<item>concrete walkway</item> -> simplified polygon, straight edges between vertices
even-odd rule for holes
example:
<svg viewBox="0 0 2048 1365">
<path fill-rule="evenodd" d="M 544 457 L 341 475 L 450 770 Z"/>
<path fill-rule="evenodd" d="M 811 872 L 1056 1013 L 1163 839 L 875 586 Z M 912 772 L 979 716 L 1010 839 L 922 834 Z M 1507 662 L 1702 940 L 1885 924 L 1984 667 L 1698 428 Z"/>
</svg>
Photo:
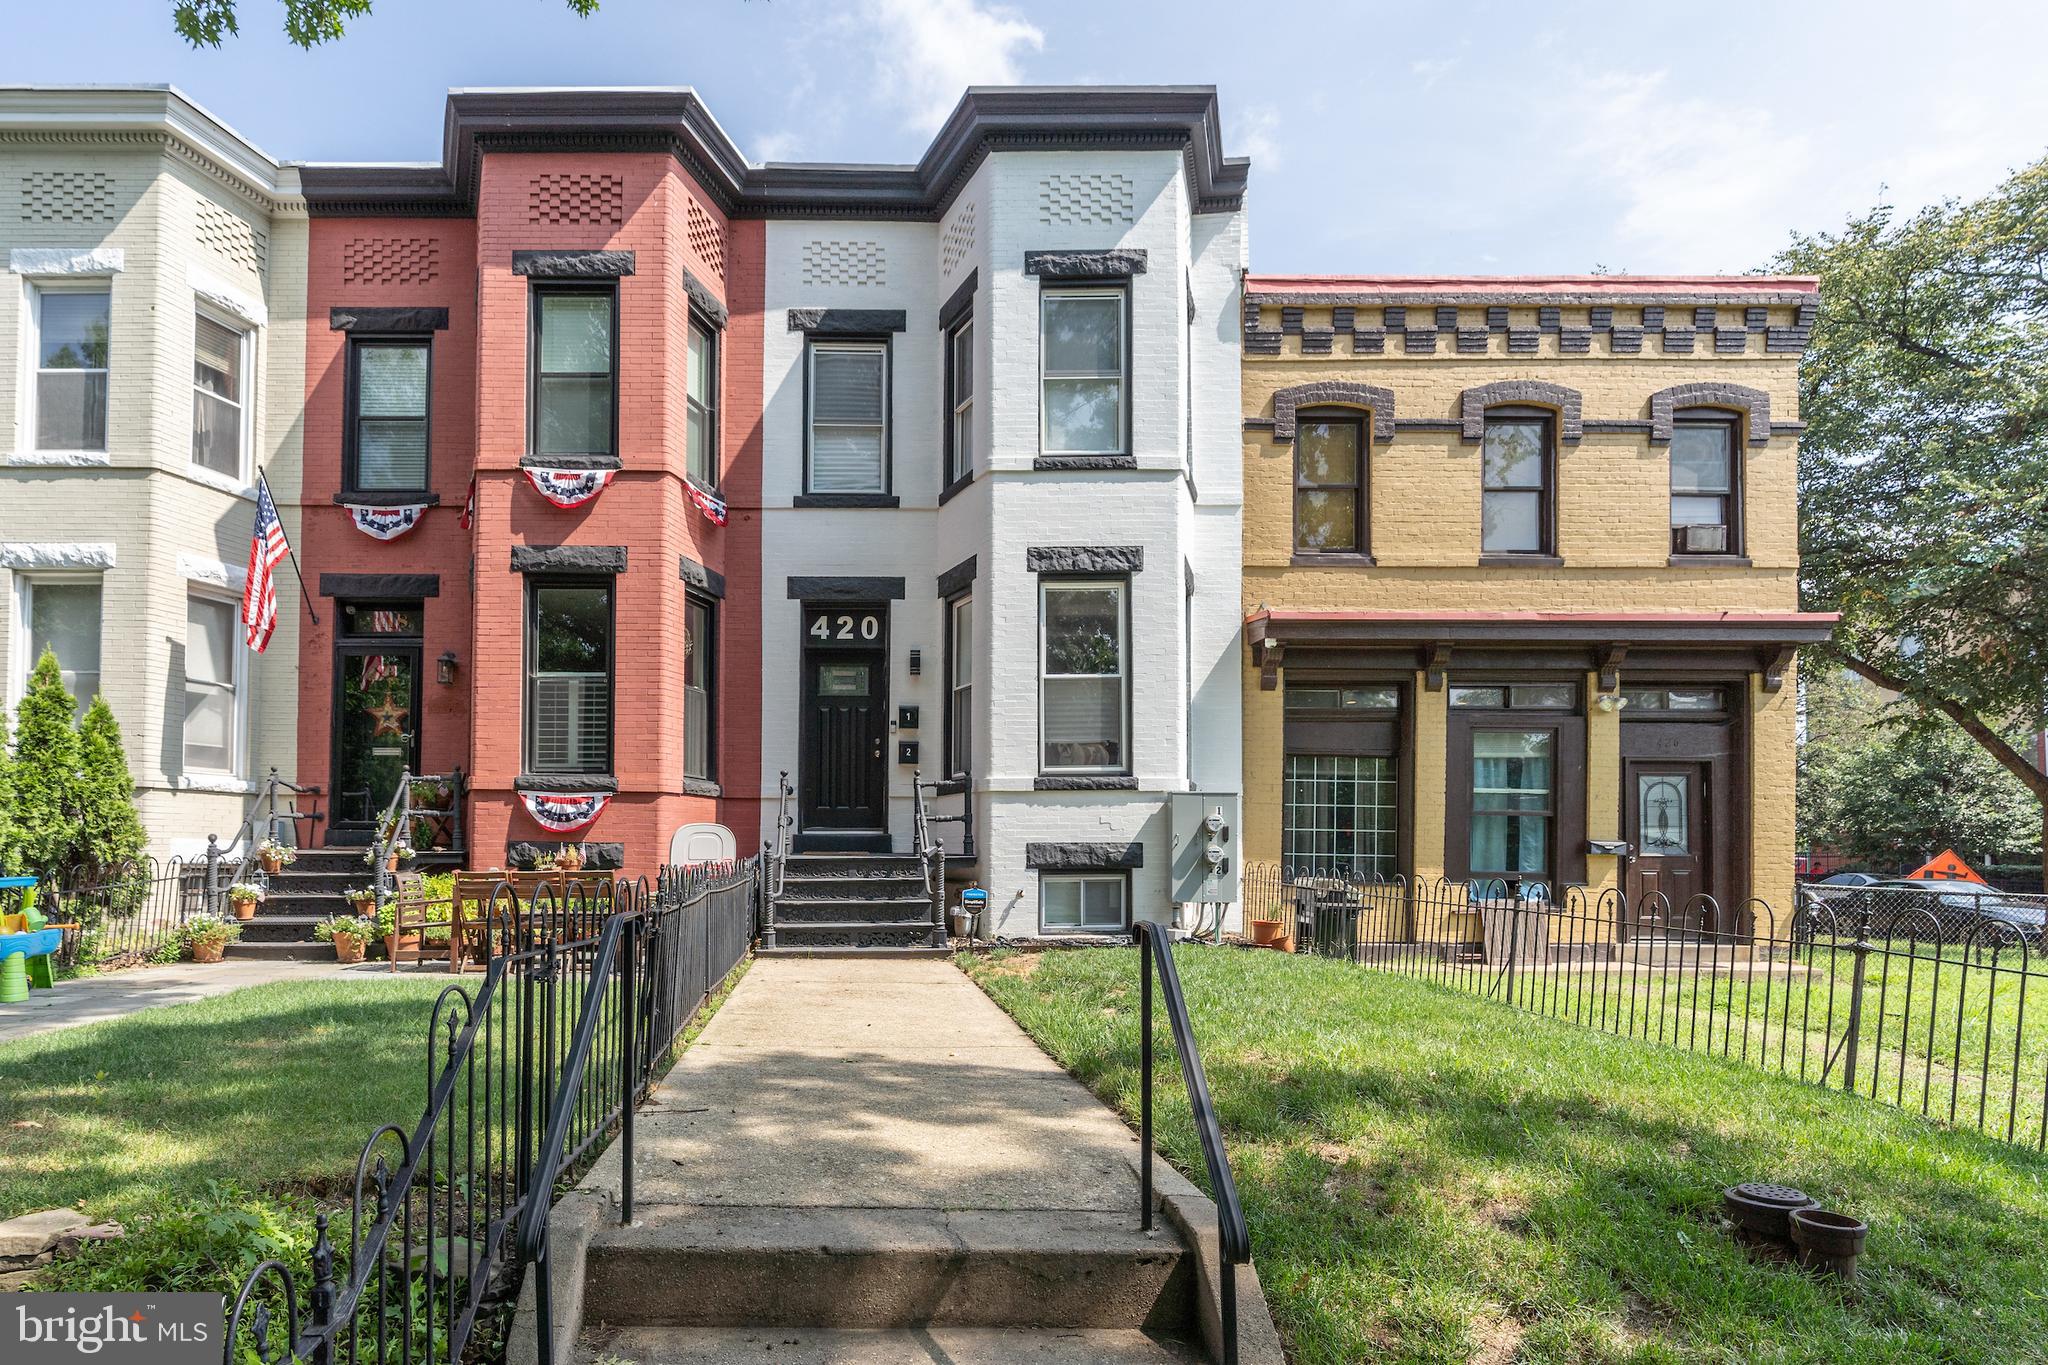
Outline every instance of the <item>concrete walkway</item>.
<svg viewBox="0 0 2048 1365">
<path fill-rule="evenodd" d="M 32 990 L 28 1001 L 0 1005 L 0 1044 L 76 1025 L 124 1017 L 148 1009 L 203 999 L 248 986 L 279 980 L 302 980 L 331 977 L 354 970 L 335 963 L 251 960 L 204 964 L 188 963 L 138 968 L 60 982 L 51 990 Z M 380 971 L 384 964 L 370 964 Z"/>
<path fill-rule="evenodd" d="M 1124 1123 L 1056 1065 L 998 1006 L 948 961 L 908 960 L 759 959 L 642 1111 L 637 1126 L 636 1199 L 640 1204 L 983 1210 L 1036 1209 L 1138 1213 L 1131 1158 L 1137 1143 Z"/>
</svg>

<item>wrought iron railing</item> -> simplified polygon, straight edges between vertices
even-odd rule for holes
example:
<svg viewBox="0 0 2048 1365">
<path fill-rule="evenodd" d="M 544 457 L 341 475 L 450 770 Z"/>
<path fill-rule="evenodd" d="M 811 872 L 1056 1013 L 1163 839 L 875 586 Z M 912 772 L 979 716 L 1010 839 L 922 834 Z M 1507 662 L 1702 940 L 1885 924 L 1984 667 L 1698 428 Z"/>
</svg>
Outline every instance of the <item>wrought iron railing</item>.
<svg viewBox="0 0 2048 1365">
<path fill-rule="evenodd" d="M 786 866 L 790 853 L 795 817 L 792 809 L 794 794 L 788 770 L 779 772 L 775 824 L 772 838 L 763 844 L 764 886 L 761 908 L 760 943 L 763 948 L 774 948 L 777 943 L 775 919 L 777 904 L 783 893 Z"/>
<path fill-rule="evenodd" d="M 1224 1365 L 1238 1365 L 1239 1342 L 1235 1268 L 1251 1261 L 1249 1232 L 1197 1046 L 1166 927 L 1141 920 L 1135 925 L 1140 961 L 1141 1103 L 1140 1107 L 1141 1169 L 1141 1229 L 1153 1228 L 1154 1085 L 1153 979 L 1157 975 L 1218 1219 L 1219 1318 Z"/>
<path fill-rule="evenodd" d="M 434 850 L 458 853 L 463 850 L 461 820 L 464 790 L 463 772 L 459 766 L 447 774 L 415 774 L 405 769 L 394 793 L 377 819 L 370 854 L 377 905 L 384 905 L 395 895 L 394 854 L 426 851 L 414 839 L 423 830 L 428 836 L 427 842 Z M 422 791 L 431 794 L 431 803 L 422 797 Z"/>
<path fill-rule="evenodd" d="M 1423 978 L 1540 1014 L 1642 1041 L 1730 1058 L 1808 1082 L 1845 1090 L 2015 1143 L 2048 1148 L 2048 1030 L 2040 1011 L 2048 983 L 2048 908 L 2041 899 L 1978 888 L 1865 888 L 1826 898 L 1804 891 L 1790 914 L 1755 898 L 1727 907 L 1702 894 L 1675 901 L 1655 892 L 1638 895 L 1490 879 L 1467 881 L 1353 880 L 1332 869 L 1287 870 L 1256 864 L 1245 871 L 1246 915 L 1292 934 L 1295 949 Z"/>
<path fill-rule="evenodd" d="M 453 984 L 438 998 L 429 1021 L 427 1107 L 411 1130 L 388 1124 L 372 1133 L 357 1162 L 345 1258 L 322 1213 L 305 1273 L 273 1259 L 246 1278 L 229 1317 L 223 1362 L 406 1365 L 460 1361 L 485 1307 L 515 1294 L 524 1275 L 536 1272 L 539 1301 L 546 1304 L 547 1213 L 557 1183 L 583 1169 L 615 1132 L 630 1142 L 632 1108 L 666 1067 L 685 1026 L 748 950 L 758 864 L 666 869 L 656 882 L 572 881 L 561 899 L 544 887 L 523 904 L 501 883 L 482 932 L 489 965 L 477 990 Z M 629 1147 L 623 1200 L 629 1212 L 632 1195 Z M 538 1342 L 544 1365 L 552 1359 L 549 1333 Z"/>
<path fill-rule="evenodd" d="M 930 947 L 943 948 L 948 944 L 945 920 L 945 845 L 932 832 L 932 822 L 925 803 L 925 787 L 920 773 L 913 771 L 913 844 L 923 878 L 923 886 L 931 917 L 929 943 Z"/>
</svg>

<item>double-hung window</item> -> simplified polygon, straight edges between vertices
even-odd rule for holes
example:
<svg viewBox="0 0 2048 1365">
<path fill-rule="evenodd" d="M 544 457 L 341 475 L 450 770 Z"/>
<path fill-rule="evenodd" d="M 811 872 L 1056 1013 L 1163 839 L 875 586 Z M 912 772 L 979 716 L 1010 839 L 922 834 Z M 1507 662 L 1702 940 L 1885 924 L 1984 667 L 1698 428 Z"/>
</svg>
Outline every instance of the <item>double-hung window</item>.
<svg viewBox="0 0 2048 1365">
<path fill-rule="evenodd" d="M 183 759 L 186 769 L 233 773 L 238 770 L 240 729 L 239 676 L 242 649 L 236 602 L 197 593 L 188 596 L 184 662 L 185 700 L 183 727 Z"/>
<path fill-rule="evenodd" d="M 887 492 L 889 347 L 886 341 L 814 341 L 809 348 L 808 492 L 824 494 L 878 494 Z"/>
<path fill-rule="evenodd" d="M 684 674 L 685 717 L 684 776 L 705 781 L 714 780 L 715 666 L 714 605 L 708 600 L 690 594 L 685 601 Z"/>
<path fill-rule="evenodd" d="M 194 465 L 237 480 L 243 478 L 247 437 L 246 402 L 248 333 L 217 321 L 203 312 L 195 314 L 193 419 L 191 456 Z"/>
<path fill-rule="evenodd" d="M 63 684 L 76 700 L 80 715 L 100 689 L 102 592 L 99 578 L 29 576 L 16 574 L 26 646 L 19 666 L 24 685 L 46 650 L 55 654 Z"/>
<path fill-rule="evenodd" d="M 1294 549 L 1302 553 L 1335 553 L 1364 554 L 1367 549 L 1366 441 L 1363 422 L 1354 416 L 1301 418 L 1296 429 Z"/>
<path fill-rule="evenodd" d="M 422 338 L 358 339 L 351 344 L 349 381 L 350 409 L 345 440 L 345 483 L 350 492 L 421 491 L 429 486 L 429 449 L 430 341 Z"/>
<path fill-rule="evenodd" d="M 948 606 L 947 663 L 948 708 L 946 719 L 946 775 L 951 778 L 962 778 L 968 774 L 972 756 L 973 620 L 972 596 L 964 595 L 951 600 Z"/>
<path fill-rule="evenodd" d="M 1482 518 L 1481 553 L 1488 555 L 1550 555 L 1555 553 L 1554 477 L 1550 416 L 1517 414 L 1488 415 L 1484 424 L 1482 452 Z"/>
<path fill-rule="evenodd" d="M 1041 766 L 1045 772 L 1128 773 L 1129 670 L 1127 664 L 1127 582 L 1120 580 L 1051 580 L 1041 584 Z"/>
<path fill-rule="evenodd" d="M 688 327 L 686 475 L 692 482 L 709 491 L 717 488 L 718 466 L 716 442 L 717 382 L 716 334 L 693 316 Z"/>
<path fill-rule="evenodd" d="M 1041 452 L 1046 455 L 1111 455 L 1127 453 L 1127 291 L 1122 288 L 1045 288 L 1041 295 Z"/>
<path fill-rule="evenodd" d="M 1042 874 L 1040 881 L 1040 917 L 1042 932 L 1119 932 L 1127 928 L 1127 874 L 1120 873 Z"/>
<path fill-rule="evenodd" d="M 107 451 L 110 290 L 104 287 L 87 291 L 38 286 L 30 296 L 34 334 L 33 421 L 34 449 L 46 451 Z"/>
<path fill-rule="evenodd" d="M 1560 763 L 1583 745 L 1584 725 L 1577 715 L 1578 689 L 1573 683 L 1455 684 L 1448 689 L 1455 730 L 1469 751 L 1469 769 L 1452 777 L 1468 784 L 1465 872 L 1476 881 L 1556 881 L 1567 840 L 1559 831 L 1562 823 L 1573 840 L 1583 838 L 1582 820 L 1566 818 L 1573 803 L 1583 809 L 1583 782 L 1575 782 L 1573 791 L 1559 791 L 1567 776 Z"/>
<path fill-rule="evenodd" d="M 1670 451 L 1672 550 L 1674 554 L 1740 554 L 1738 466 L 1735 456 L 1735 424 L 1729 420 L 1681 420 L 1675 423 Z"/>
<path fill-rule="evenodd" d="M 946 452 L 947 462 L 945 481 L 948 486 L 970 475 L 975 467 L 973 450 L 975 386 L 973 321 L 970 317 L 954 325 L 947 335 L 947 393 L 949 408 Z"/>
<path fill-rule="evenodd" d="M 566 285 L 551 283 L 533 285 L 530 405 L 531 453 L 537 456 L 616 456 L 618 294 L 614 283 Z"/>
<path fill-rule="evenodd" d="M 613 584 L 611 580 L 565 580 L 538 578 L 529 580 L 526 765 L 534 773 L 610 773 L 612 757 Z"/>
</svg>

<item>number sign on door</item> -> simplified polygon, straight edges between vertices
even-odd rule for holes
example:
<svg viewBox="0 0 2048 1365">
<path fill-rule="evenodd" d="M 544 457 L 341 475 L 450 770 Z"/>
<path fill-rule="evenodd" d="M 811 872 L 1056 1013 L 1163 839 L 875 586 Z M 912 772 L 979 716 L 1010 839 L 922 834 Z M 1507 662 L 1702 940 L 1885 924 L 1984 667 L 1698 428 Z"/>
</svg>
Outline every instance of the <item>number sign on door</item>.
<svg viewBox="0 0 2048 1365">
<path fill-rule="evenodd" d="M 883 622 L 879 613 L 861 610 L 847 611 L 818 610 L 810 613 L 805 633 L 807 646 L 821 648 L 879 646 L 882 640 Z"/>
</svg>

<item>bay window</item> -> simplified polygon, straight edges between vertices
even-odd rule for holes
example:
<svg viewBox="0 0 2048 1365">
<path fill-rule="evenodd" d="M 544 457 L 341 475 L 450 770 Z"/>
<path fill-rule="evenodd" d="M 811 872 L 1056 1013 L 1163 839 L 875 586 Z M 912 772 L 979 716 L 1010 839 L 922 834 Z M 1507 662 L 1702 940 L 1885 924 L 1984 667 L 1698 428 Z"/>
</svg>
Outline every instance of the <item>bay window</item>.
<svg viewBox="0 0 2048 1365">
<path fill-rule="evenodd" d="M 526 769 L 531 773 L 610 773 L 612 757 L 613 584 L 609 581 L 531 579 L 528 586 L 527 699 Z"/>
<path fill-rule="evenodd" d="M 1110 455 L 1126 453 L 1127 293 L 1123 288 L 1046 288 L 1041 293 L 1041 450 L 1044 455 Z"/>
<path fill-rule="evenodd" d="M 1041 766 L 1045 772 L 1122 773 L 1130 771 L 1127 744 L 1129 688 L 1126 597 L 1129 585 L 1123 580 L 1051 580 L 1041 584 Z"/>
<path fill-rule="evenodd" d="M 707 781 L 714 779 L 714 723 L 715 665 L 714 608 L 710 601 L 690 594 L 685 601 L 684 675 L 685 717 L 684 776 Z"/>
<path fill-rule="evenodd" d="M 717 400 L 716 337 L 709 328 L 693 316 L 688 328 L 686 476 L 705 490 L 716 490 L 718 471 L 715 423 Z"/>
<path fill-rule="evenodd" d="M 199 312 L 195 317 L 193 421 L 191 456 L 194 465 L 234 479 L 243 479 L 246 438 L 246 370 L 247 334 Z"/>
<path fill-rule="evenodd" d="M 616 456 L 617 308 L 616 285 L 533 284 L 529 431 L 534 455 Z"/>
<path fill-rule="evenodd" d="M 75 290 L 52 286 L 34 288 L 30 297 L 34 366 L 32 403 L 34 450 L 106 452 L 109 367 L 110 289 Z"/>
<path fill-rule="evenodd" d="M 808 347 L 809 409 L 807 492 L 826 494 L 878 494 L 887 492 L 888 413 L 887 408 L 889 347 L 886 341 L 815 341 Z"/>
<path fill-rule="evenodd" d="M 185 704 L 183 723 L 183 759 L 186 769 L 233 773 L 238 770 L 240 729 L 239 672 L 242 647 L 237 602 L 194 593 L 188 596 L 184 662 Z"/>
<path fill-rule="evenodd" d="M 947 393 L 949 412 L 947 432 L 945 483 L 950 485 L 970 475 L 974 469 L 973 424 L 975 395 L 972 321 L 971 316 L 955 325 L 947 334 Z"/>
<path fill-rule="evenodd" d="M 962 778 L 968 774 L 972 756 L 973 614 L 971 595 L 952 599 L 948 608 L 947 663 L 948 704 L 945 735 L 946 775 L 952 778 Z"/>
<path fill-rule="evenodd" d="M 55 654 L 64 687 L 75 697 L 80 715 L 100 689 L 102 594 L 99 578 L 69 578 L 17 575 L 26 648 L 20 663 L 20 680 L 24 685 L 46 650 Z"/>
</svg>

